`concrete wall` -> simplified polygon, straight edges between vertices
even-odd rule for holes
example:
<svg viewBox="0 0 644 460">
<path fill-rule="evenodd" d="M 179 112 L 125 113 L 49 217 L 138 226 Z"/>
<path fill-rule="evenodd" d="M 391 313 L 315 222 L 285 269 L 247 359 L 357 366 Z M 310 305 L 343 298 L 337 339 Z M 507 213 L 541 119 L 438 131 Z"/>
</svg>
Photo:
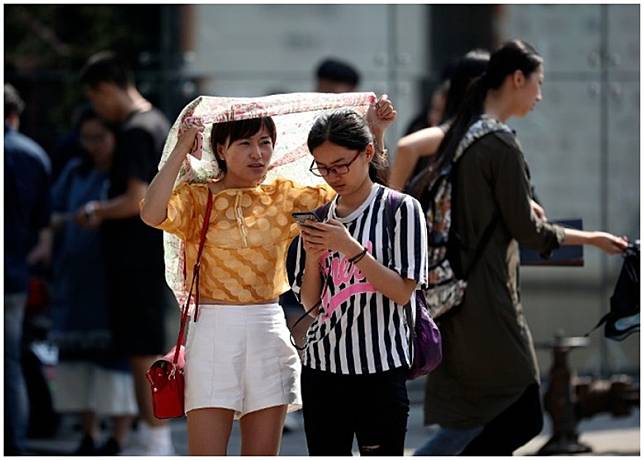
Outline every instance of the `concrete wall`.
<svg viewBox="0 0 644 460">
<path fill-rule="evenodd" d="M 404 125 L 418 106 L 419 91 L 416 84 L 427 71 L 427 56 L 426 29 L 428 14 L 427 5 L 278 5 L 265 4 L 261 5 L 194 5 L 195 54 L 187 72 L 202 77 L 201 90 L 210 94 L 229 96 L 265 95 L 271 93 L 299 91 L 312 91 L 314 87 L 314 69 L 323 58 L 333 56 L 353 63 L 362 75 L 361 91 L 387 92 L 395 101 L 400 113 L 405 114 L 390 131 L 388 138 L 393 142 L 400 135 Z"/>
</svg>

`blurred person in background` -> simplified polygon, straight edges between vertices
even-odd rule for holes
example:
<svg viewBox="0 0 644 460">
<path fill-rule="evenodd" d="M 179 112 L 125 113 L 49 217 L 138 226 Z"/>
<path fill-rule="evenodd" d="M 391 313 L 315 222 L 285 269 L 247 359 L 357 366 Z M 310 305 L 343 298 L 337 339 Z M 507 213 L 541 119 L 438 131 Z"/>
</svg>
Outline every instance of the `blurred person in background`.
<svg viewBox="0 0 644 460">
<path fill-rule="evenodd" d="M 86 154 L 79 142 L 78 121 L 80 116 L 86 107 L 86 103 L 81 103 L 74 108 L 70 118 L 71 120 L 71 128 L 59 137 L 53 147 L 50 155 L 52 163 L 52 184 L 56 181 L 67 164 L 74 159 L 82 158 Z"/>
<path fill-rule="evenodd" d="M 137 414 L 137 409 L 132 377 L 127 359 L 114 353 L 109 322 L 103 248 L 98 229 L 81 227 L 74 220 L 78 210 L 91 200 L 105 200 L 108 186 L 108 178 L 116 141 L 116 135 L 94 110 L 87 108 L 79 114 L 77 125 L 84 156 L 69 161 L 52 188 L 52 229 L 56 232 L 54 242 L 52 319 L 53 323 L 51 338 L 59 348 L 59 362 L 52 391 L 54 405 L 58 413 L 81 413 L 83 437 L 74 455 L 118 455 L 125 441 L 133 416 Z M 110 416 L 112 424 L 111 435 L 103 445 L 97 446 L 99 431 L 98 416 Z"/>
<path fill-rule="evenodd" d="M 447 93 L 449 89 L 449 80 L 443 80 L 441 84 L 432 92 L 429 105 L 425 104 L 420 112 L 409 124 L 405 134 L 407 136 L 421 130 L 439 125 L 443 117 L 445 109 Z M 429 156 L 420 156 L 417 160 L 410 177 L 414 177 L 424 170 L 430 160 Z"/>
<path fill-rule="evenodd" d="M 350 64 L 334 58 L 327 58 L 320 63 L 316 70 L 316 79 L 317 83 L 316 92 L 329 93 L 339 93 L 352 92 L 356 91 L 360 81 L 360 73 Z"/>
<path fill-rule="evenodd" d="M 422 129 L 439 125 L 443 118 L 446 105 L 446 100 L 449 89 L 449 79 L 445 79 L 433 90 L 429 104 L 424 104 L 419 114 L 414 117 L 408 126 L 405 132 L 406 136 Z"/>
<path fill-rule="evenodd" d="M 76 216 L 81 225 L 91 227 L 101 226 L 106 264 L 108 299 L 114 344 L 117 351 L 128 356 L 133 374 L 138 407 L 141 418 L 135 444 L 123 452 L 132 455 L 170 455 L 174 453 L 168 421 L 156 419 L 153 414 L 150 391 L 144 374 L 150 366 L 165 351 L 165 310 L 177 305 L 165 281 L 163 255 L 163 232 L 147 226 L 139 219 L 139 204 L 156 172 L 169 126 L 166 117 L 139 93 L 134 84 L 134 78 L 127 66 L 112 52 L 101 52 L 91 56 L 82 70 L 80 81 L 91 104 L 101 117 L 117 126 L 116 146 L 109 176 L 109 185 L 106 199 L 89 201 Z"/>
<path fill-rule="evenodd" d="M 389 186 L 397 190 L 404 190 L 410 179 L 418 177 L 429 165 L 456 114 L 472 81 L 485 71 L 489 58 L 489 52 L 482 50 L 471 50 L 457 61 L 446 84 L 440 86 L 437 92 L 442 88 L 447 88 L 444 110 L 440 111 L 440 103 L 429 113 L 434 117 L 431 121 L 440 120 L 436 124 L 405 136 L 398 141 L 398 147 L 389 176 Z M 419 193 L 410 193 L 418 199 L 421 199 Z M 438 112 L 442 112 L 439 119 Z M 421 200 L 421 204 L 426 205 Z"/>
<path fill-rule="evenodd" d="M 19 132 L 20 116 L 24 108 L 24 103 L 16 89 L 11 84 L 4 84 L 4 112 L 5 116 L 4 135 L 4 233 L 4 417 L 5 455 L 24 455 L 29 412 L 29 403 L 21 363 L 21 348 L 29 275 L 29 266 L 45 260 L 50 251 L 50 234 L 46 229 L 50 218 L 49 195 L 51 164 L 46 152 L 31 139 Z"/>
<path fill-rule="evenodd" d="M 543 423 L 536 353 L 520 300 L 519 283 L 519 245 L 536 250 L 546 256 L 561 245 L 590 244 L 609 254 L 622 253 L 628 244 L 626 240 L 608 233 L 573 230 L 549 223 L 538 216 L 532 205 L 532 193 L 526 162 L 515 134 L 505 123 L 511 118 L 526 116 L 542 98 L 543 59 L 529 44 L 516 40 L 506 43 L 491 55 L 486 71 L 472 85 L 438 150 L 438 168 L 455 158 L 457 150 L 463 153 L 455 167 L 451 201 L 451 232 L 460 238 L 449 260 L 460 278 L 469 271 L 463 301 L 438 319 L 443 341 L 443 359 L 441 365 L 428 375 L 425 405 L 425 423 L 440 426 L 425 445 L 416 451 L 416 455 L 509 455 L 540 433 Z M 476 251 L 484 234 L 491 235 L 483 251 Z M 474 139 L 465 147 L 461 147 L 462 139 Z"/>
<path fill-rule="evenodd" d="M 450 81 L 445 79 L 432 94 L 430 106 L 427 115 L 427 127 L 438 126 L 444 118 L 450 86 Z"/>
</svg>

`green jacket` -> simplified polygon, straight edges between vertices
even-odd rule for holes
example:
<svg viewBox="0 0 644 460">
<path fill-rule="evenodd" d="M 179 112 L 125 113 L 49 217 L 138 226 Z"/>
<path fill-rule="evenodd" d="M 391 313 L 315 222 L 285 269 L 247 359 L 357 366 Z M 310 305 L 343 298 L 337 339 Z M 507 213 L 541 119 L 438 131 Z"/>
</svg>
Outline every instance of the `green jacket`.
<svg viewBox="0 0 644 460">
<path fill-rule="evenodd" d="M 484 425 L 518 399 L 529 384 L 540 381 L 533 343 L 520 301 L 519 284 L 519 245 L 546 253 L 558 247 L 565 237 L 563 228 L 536 220 L 529 203 L 532 195 L 528 169 L 520 147 L 513 133 L 497 131 L 486 135 L 473 143 L 459 160 L 452 209 L 453 225 L 462 238 L 461 267 L 468 267 L 480 238 L 495 214 L 500 219 L 482 256 L 470 274 L 463 302 L 438 320 L 443 342 L 443 363 L 427 377 L 425 412 L 425 423 L 454 428 L 465 428 Z"/>
</svg>

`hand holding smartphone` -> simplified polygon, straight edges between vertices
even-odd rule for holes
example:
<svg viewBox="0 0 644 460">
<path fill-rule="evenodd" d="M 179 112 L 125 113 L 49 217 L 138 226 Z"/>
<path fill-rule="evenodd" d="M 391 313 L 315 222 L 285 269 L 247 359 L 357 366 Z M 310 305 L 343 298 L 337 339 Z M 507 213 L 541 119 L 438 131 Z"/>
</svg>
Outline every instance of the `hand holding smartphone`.
<svg viewBox="0 0 644 460">
<path fill-rule="evenodd" d="M 320 222 L 320 220 L 318 216 L 314 212 L 308 211 L 306 212 L 294 212 L 291 214 L 295 221 L 300 225 L 306 226 L 306 222 L 307 220 L 311 220 L 316 222 Z"/>
</svg>

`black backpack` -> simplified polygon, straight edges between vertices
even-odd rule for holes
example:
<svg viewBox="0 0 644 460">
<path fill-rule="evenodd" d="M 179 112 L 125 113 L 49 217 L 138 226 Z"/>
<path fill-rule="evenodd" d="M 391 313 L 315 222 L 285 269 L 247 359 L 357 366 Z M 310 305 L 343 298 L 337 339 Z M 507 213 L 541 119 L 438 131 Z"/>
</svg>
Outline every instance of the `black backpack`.
<svg viewBox="0 0 644 460">
<path fill-rule="evenodd" d="M 624 253 L 624 262 L 612 296 L 610 300 L 610 310 L 586 336 L 604 324 L 604 334 L 606 338 L 617 341 L 622 341 L 633 333 L 640 331 L 640 284 L 639 280 L 640 268 L 640 251 L 639 240 L 634 243 L 630 244 Z"/>
</svg>

